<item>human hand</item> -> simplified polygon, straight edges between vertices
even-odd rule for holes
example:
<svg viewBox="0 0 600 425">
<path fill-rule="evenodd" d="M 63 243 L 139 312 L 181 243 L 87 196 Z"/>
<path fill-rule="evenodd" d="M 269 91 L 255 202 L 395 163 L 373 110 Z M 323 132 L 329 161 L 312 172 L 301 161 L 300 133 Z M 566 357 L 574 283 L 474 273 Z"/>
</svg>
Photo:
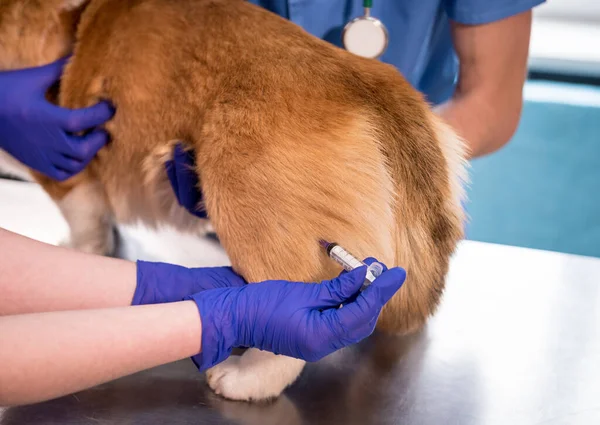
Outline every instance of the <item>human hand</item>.
<svg viewBox="0 0 600 425">
<path fill-rule="evenodd" d="M 96 154 L 108 142 L 108 135 L 103 130 L 94 130 L 83 136 L 73 135 L 101 125 L 110 119 L 115 112 L 107 102 L 102 102 L 90 107 L 73 110 L 59 107 L 48 102 L 45 97 L 48 88 L 59 79 L 67 59 L 64 58 L 45 66 L 21 70 L 0 72 L 0 147 L 27 166 L 55 180 L 63 181 L 82 171 Z"/>
<path fill-rule="evenodd" d="M 246 285 L 246 281 L 242 277 L 235 273 L 231 267 L 189 268 L 171 264 L 156 262 L 137 261 L 137 283 L 131 305 L 155 304 L 180 301 L 192 294 L 205 290 L 219 288 L 240 287 Z"/>
<path fill-rule="evenodd" d="M 202 205 L 202 194 L 199 188 L 199 182 L 195 167 L 194 151 L 185 151 L 180 143 L 174 147 L 173 159 L 166 162 L 165 166 L 169 180 L 177 198 L 179 204 L 185 208 L 192 214 L 200 218 L 207 218 L 206 212 Z"/>
<path fill-rule="evenodd" d="M 226 359 L 234 347 L 252 347 L 309 361 L 316 361 L 341 348 L 355 343 L 370 335 L 373 331 L 378 317 L 385 303 L 395 294 L 405 281 L 406 273 L 401 267 L 387 270 L 362 292 L 358 294 L 366 275 L 366 265 L 350 272 L 340 274 L 337 278 L 317 284 L 281 281 L 269 281 L 240 287 L 207 290 L 185 297 L 196 302 L 202 320 L 202 352 L 192 358 L 199 370 L 205 370 Z"/>
</svg>

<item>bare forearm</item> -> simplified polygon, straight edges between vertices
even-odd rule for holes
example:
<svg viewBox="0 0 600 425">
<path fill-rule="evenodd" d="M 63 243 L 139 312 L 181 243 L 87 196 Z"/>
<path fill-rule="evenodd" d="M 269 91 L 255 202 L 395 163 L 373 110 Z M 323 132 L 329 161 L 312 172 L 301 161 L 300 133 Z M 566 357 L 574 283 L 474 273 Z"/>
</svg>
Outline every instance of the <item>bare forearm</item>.
<svg viewBox="0 0 600 425">
<path fill-rule="evenodd" d="M 522 92 L 527 73 L 527 62 L 531 22 L 531 10 L 493 23 L 482 25 L 465 25 L 452 23 L 452 34 L 460 65 L 459 78 L 455 94 L 447 103 L 437 108 L 437 112 L 459 133 L 466 142 L 471 159 L 497 151 L 510 140 L 518 126 L 522 107 Z"/>
<path fill-rule="evenodd" d="M 516 128 L 521 110 L 521 103 L 517 101 L 511 110 L 500 109 L 491 96 L 479 96 L 475 94 L 462 97 L 458 96 L 453 98 L 444 104 L 436 108 L 436 112 L 450 124 L 466 143 L 469 159 L 475 158 L 492 153 L 500 148 L 510 140 Z"/>
<path fill-rule="evenodd" d="M 0 294 L 0 316 L 36 312 L 127 306 L 131 303 L 136 283 L 136 268 L 134 263 L 122 260 L 86 254 L 42 243 L 0 228 Z"/>
<path fill-rule="evenodd" d="M 81 311 L 40 313 L 15 316 L 0 317 L 0 405 L 7 405 L 33 403 L 68 394 L 152 367 L 192 356 L 200 351 L 201 325 L 197 307 L 192 301 L 165 304 Z"/>
</svg>

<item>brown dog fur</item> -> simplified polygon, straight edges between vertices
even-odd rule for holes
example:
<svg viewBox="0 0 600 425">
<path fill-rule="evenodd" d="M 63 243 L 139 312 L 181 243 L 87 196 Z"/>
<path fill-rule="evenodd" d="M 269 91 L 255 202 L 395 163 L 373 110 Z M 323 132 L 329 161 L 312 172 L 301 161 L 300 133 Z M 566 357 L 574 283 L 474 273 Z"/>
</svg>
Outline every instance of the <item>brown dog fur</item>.
<svg viewBox="0 0 600 425">
<path fill-rule="evenodd" d="M 72 108 L 88 106 L 102 99 L 110 99 L 118 112 L 106 126 L 113 140 L 82 173 L 63 184 L 35 175 L 46 191 L 58 202 L 80 241 L 91 238 L 89 227 L 101 241 L 81 249 L 95 252 L 110 249 L 107 231 L 113 218 L 118 222 L 142 221 L 150 227 L 168 223 L 184 231 L 197 231 L 199 221 L 177 206 L 164 171 L 164 162 L 176 141 L 182 141 L 197 154 L 197 168 L 207 212 L 235 270 L 252 282 L 273 279 L 318 281 L 336 276 L 340 271 L 317 244 L 320 238 L 338 242 L 361 258 L 373 255 L 390 266 L 400 265 L 407 270 L 407 280 L 397 295 L 385 306 L 377 328 L 401 334 L 419 329 L 439 304 L 450 258 L 462 234 L 461 200 L 465 169 L 462 141 L 429 108 L 421 95 L 391 66 L 351 54 L 314 37 L 283 18 L 241 0 L 93 0 L 85 7 L 77 28 L 74 55 L 65 70 L 60 87 L 60 105 Z M 81 12 L 77 0 L 10 1 L 0 2 L 0 68 L 7 69 L 47 64 L 71 51 L 74 39 L 73 27 Z M 248 397 L 220 391 L 229 398 L 254 399 L 278 394 L 256 391 Z M 88 214 L 86 220 L 69 219 L 69 215 Z M 72 221 L 84 221 L 81 229 Z"/>
</svg>

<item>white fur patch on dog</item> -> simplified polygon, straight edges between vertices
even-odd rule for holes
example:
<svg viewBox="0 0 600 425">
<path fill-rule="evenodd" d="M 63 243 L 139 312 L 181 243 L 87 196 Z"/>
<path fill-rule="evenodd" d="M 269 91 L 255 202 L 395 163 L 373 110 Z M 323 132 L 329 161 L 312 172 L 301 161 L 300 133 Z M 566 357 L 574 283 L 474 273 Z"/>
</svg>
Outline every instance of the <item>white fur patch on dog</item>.
<svg viewBox="0 0 600 425">
<path fill-rule="evenodd" d="M 470 165 L 466 159 L 466 146 L 464 141 L 455 131 L 452 127 L 444 122 L 439 116 L 435 115 L 433 121 L 435 127 L 436 135 L 447 163 L 450 181 L 451 199 L 451 208 L 463 221 L 464 217 L 462 202 L 466 200 L 466 186 L 469 182 L 468 170 Z"/>
<path fill-rule="evenodd" d="M 228 399 L 241 401 L 262 400 L 277 397 L 290 385 L 296 380 L 304 367 L 305 361 L 252 348 L 248 350 L 241 356 L 231 356 L 223 362 L 215 366 L 207 371 L 207 378 L 209 386 L 218 394 Z"/>
</svg>

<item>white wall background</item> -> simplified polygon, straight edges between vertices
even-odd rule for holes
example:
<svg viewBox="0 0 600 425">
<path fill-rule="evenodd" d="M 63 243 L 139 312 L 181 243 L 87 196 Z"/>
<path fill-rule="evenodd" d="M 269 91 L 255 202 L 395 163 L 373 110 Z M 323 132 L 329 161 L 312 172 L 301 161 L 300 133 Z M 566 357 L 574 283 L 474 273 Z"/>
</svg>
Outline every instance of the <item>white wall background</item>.
<svg viewBox="0 0 600 425">
<path fill-rule="evenodd" d="M 600 77 L 600 0 L 549 0 L 542 5 L 535 8 L 530 49 L 530 56 L 529 65 L 532 70 L 585 76 Z"/>
<path fill-rule="evenodd" d="M 595 23 L 600 23 L 600 0 L 548 0 L 545 4 L 535 9 L 535 16 L 541 18 L 577 21 Z"/>
</svg>

